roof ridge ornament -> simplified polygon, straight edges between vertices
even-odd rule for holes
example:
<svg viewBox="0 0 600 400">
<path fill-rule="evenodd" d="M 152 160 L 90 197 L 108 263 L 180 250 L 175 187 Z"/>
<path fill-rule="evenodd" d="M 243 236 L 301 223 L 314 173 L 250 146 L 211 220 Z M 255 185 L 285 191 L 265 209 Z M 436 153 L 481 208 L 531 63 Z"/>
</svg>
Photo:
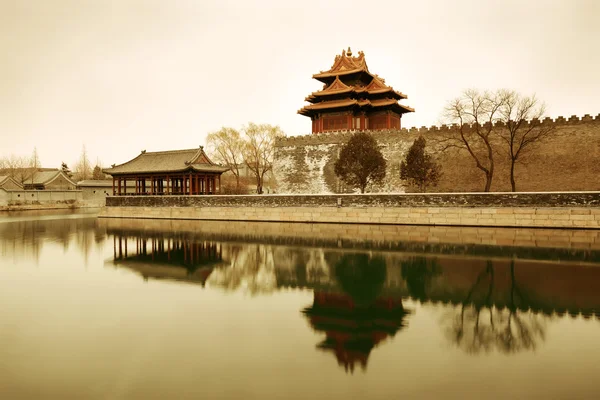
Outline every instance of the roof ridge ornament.
<svg viewBox="0 0 600 400">
<path fill-rule="evenodd" d="M 349 46 L 346 53 L 348 57 L 352 56 L 352 52 L 350 46 Z"/>
<path fill-rule="evenodd" d="M 141 154 L 145 154 L 146 152 L 145 148 L 144 150 L 141 151 Z"/>
</svg>

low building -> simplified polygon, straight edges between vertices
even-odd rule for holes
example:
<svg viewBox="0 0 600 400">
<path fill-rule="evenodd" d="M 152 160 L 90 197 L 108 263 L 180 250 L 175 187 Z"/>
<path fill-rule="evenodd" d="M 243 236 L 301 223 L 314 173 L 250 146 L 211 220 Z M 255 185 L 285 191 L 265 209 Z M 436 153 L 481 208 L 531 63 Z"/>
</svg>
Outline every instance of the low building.
<svg viewBox="0 0 600 400">
<path fill-rule="evenodd" d="M 63 171 L 56 169 L 39 168 L 37 171 L 30 175 L 24 180 L 23 185 L 25 190 L 76 190 L 76 183 L 69 178 Z"/>
<path fill-rule="evenodd" d="M 23 188 L 24 187 L 11 177 L 9 176 L 0 176 L 0 189 L 11 190 L 22 190 Z"/>
<path fill-rule="evenodd" d="M 77 182 L 77 189 L 82 191 L 83 200 L 88 201 L 97 201 L 101 204 L 104 205 L 106 197 L 112 195 L 112 180 L 84 180 Z"/>
<path fill-rule="evenodd" d="M 198 149 L 193 149 L 153 152 L 142 151 L 137 157 L 125 163 L 103 170 L 104 173 L 112 176 L 112 194 L 117 195 L 189 195 L 212 194 L 221 192 L 220 176 L 229 169 L 213 163 L 205 153 L 201 145 Z"/>
</svg>

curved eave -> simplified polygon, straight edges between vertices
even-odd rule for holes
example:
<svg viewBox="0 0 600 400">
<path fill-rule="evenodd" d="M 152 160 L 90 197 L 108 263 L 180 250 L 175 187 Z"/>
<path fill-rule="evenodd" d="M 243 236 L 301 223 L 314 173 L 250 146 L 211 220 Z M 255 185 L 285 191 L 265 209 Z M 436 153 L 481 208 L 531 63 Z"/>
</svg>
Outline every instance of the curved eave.
<svg viewBox="0 0 600 400">
<path fill-rule="evenodd" d="M 342 108 L 352 107 L 357 105 L 360 103 L 356 100 L 352 99 L 353 100 L 349 100 L 337 102 L 324 102 L 306 106 L 299 110 L 297 113 L 303 115 L 309 116 L 316 112 L 323 110 L 344 109 Z"/>
<path fill-rule="evenodd" d="M 391 100 L 392 101 L 370 102 L 369 106 L 373 108 L 382 108 L 387 107 L 394 108 L 401 114 L 402 114 L 415 111 L 413 108 L 399 104 L 398 102 Z"/>
<path fill-rule="evenodd" d="M 230 168 L 212 165 L 208 168 L 204 167 L 189 166 L 184 168 L 178 169 L 147 171 L 114 171 L 114 168 L 107 169 L 103 170 L 103 173 L 113 176 L 134 175 L 151 175 L 162 174 L 181 173 L 194 171 L 194 172 L 217 173 L 223 173 L 229 170 Z"/>
<path fill-rule="evenodd" d="M 372 77 L 374 77 L 369 71 L 364 68 L 358 68 L 358 69 L 338 71 L 327 72 L 323 72 L 318 74 L 315 74 L 311 77 L 324 83 L 327 83 L 331 81 L 331 78 L 334 78 L 338 76 L 342 76 L 354 74 L 358 74 L 363 73 Z"/>
<path fill-rule="evenodd" d="M 305 101 L 312 103 L 314 103 L 321 98 L 343 94 L 352 93 L 373 95 L 384 94 L 388 93 L 398 100 L 407 99 L 407 96 L 400 92 L 393 90 L 393 88 L 382 89 L 372 90 L 367 90 L 364 88 L 357 89 L 355 88 L 346 89 L 337 91 L 329 91 L 325 90 L 311 93 L 310 95 L 305 98 Z"/>
</svg>

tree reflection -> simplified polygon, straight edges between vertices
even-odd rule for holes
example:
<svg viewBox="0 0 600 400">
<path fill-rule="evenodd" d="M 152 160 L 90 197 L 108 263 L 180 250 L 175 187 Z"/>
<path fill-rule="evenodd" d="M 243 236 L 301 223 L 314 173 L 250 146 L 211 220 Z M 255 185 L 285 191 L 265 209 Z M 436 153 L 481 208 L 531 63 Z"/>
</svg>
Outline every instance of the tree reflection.
<svg viewBox="0 0 600 400">
<path fill-rule="evenodd" d="M 435 258 L 428 258 L 421 256 L 416 257 L 412 257 L 401 262 L 401 274 L 406 283 L 410 296 L 421 301 L 427 300 L 426 290 L 430 283 L 431 279 L 435 276 L 440 274 L 440 269 L 439 264 Z"/>
<path fill-rule="evenodd" d="M 382 291 L 386 277 L 386 264 L 384 259 L 366 254 L 345 254 L 341 258 L 330 254 L 324 257 L 329 260 L 338 259 L 334 267 L 334 275 L 343 293 L 315 290 L 313 304 L 303 310 L 314 330 L 326 334 L 326 339 L 316 346 L 320 349 L 334 352 L 339 365 L 347 371 L 353 372 L 357 364 L 365 371 L 369 355 L 373 348 L 394 335 L 405 326 L 405 317 L 409 311 L 404 309 L 401 298 L 382 295 Z"/>
<path fill-rule="evenodd" d="M 275 266 L 273 250 L 273 246 L 240 244 L 234 244 L 232 245 L 223 245 L 223 257 L 227 260 L 227 264 L 222 266 L 214 271 L 210 278 L 209 283 L 229 291 L 244 290 L 253 295 L 260 293 L 270 293 L 277 289 L 277 281 L 275 273 Z"/>
<path fill-rule="evenodd" d="M 510 264 L 510 289 L 506 307 L 499 307 L 494 304 L 494 291 L 496 284 L 495 270 L 491 260 L 487 262 L 486 266 L 480 273 L 461 305 L 459 312 L 451 317 L 451 324 L 447 332 L 449 339 L 459 347 L 469 353 L 474 354 L 496 350 L 505 353 L 515 353 L 520 351 L 535 350 L 539 341 L 545 340 L 545 322 L 543 316 L 529 312 L 520 310 L 527 304 L 527 300 L 516 279 L 514 260 Z"/>
</svg>

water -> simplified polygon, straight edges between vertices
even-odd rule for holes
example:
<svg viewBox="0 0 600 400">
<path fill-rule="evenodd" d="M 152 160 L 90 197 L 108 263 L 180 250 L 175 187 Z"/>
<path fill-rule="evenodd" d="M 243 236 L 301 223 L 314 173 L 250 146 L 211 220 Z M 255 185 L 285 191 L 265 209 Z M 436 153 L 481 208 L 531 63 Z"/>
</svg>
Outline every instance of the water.
<svg viewBox="0 0 600 400">
<path fill-rule="evenodd" d="M 0 214 L 0 399 L 280 399 L 502 398 L 597 399 L 600 369 L 600 231 L 571 231 L 241 223 L 186 221 L 98 220 L 94 214 L 65 213 L 43 214 Z"/>
</svg>

